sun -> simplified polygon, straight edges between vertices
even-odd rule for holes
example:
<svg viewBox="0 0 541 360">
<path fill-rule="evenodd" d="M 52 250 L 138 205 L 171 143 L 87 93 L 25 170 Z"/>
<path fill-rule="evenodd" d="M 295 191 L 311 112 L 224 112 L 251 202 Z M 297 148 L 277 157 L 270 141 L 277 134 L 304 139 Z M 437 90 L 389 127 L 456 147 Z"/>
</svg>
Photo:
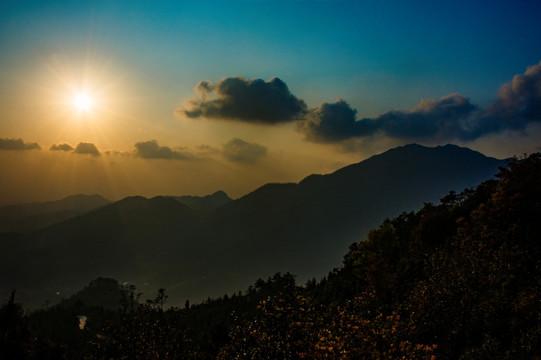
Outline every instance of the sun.
<svg viewBox="0 0 541 360">
<path fill-rule="evenodd" d="M 86 112 L 92 108 L 94 104 L 94 99 L 89 95 L 85 93 L 81 93 L 74 96 L 73 101 L 73 105 L 77 110 Z"/>
</svg>

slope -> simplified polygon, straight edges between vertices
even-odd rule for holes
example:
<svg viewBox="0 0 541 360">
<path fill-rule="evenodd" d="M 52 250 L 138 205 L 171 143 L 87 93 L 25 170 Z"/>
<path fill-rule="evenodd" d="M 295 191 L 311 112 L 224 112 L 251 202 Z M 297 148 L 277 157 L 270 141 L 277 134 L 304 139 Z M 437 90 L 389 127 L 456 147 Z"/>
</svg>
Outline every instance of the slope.
<svg viewBox="0 0 541 360">
<path fill-rule="evenodd" d="M 102 275 L 110 276 L 127 281 L 143 282 L 160 274 L 174 261 L 181 261 L 187 253 L 194 254 L 194 244 L 185 240 L 192 238 L 202 219 L 198 213 L 175 200 L 161 197 L 146 199 L 142 197 L 129 197 L 115 203 L 35 232 L 18 239 L 2 239 L 0 252 L 1 278 L 2 289 L 5 285 L 21 287 L 21 298 L 33 291 L 43 297 L 41 303 L 46 300 L 54 300 L 56 293 L 69 293 L 89 280 Z"/>
<path fill-rule="evenodd" d="M 220 190 L 212 194 L 200 197 L 201 196 L 188 196 L 188 195 L 173 197 L 176 200 L 196 210 L 211 212 L 220 207 L 232 201 L 232 199 L 224 192 Z"/>
<path fill-rule="evenodd" d="M 111 203 L 110 201 L 98 195 L 84 195 L 80 194 L 67 197 L 61 200 L 38 203 L 38 202 L 23 204 L 5 206 L 0 208 L 0 232 L 31 232 L 68 219 Z"/>
<path fill-rule="evenodd" d="M 435 202 L 451 190 L 459 191 L 467 187 L 472 187 L 493 176 L 505 162 L 485 156 L 472 150 L 452 145 L 430 148 L 414 144 L 393 149 L 359 163 L 348 166 L 328 175 L 311 175 L 297 184 L 268 184 L 241 198 L 220 208 L 214 213 L 207 237 L 219 239 L 218 244 L 225 244 L 222 254 L 227 253 L 229 258 L 236 258 L 241 271 L 259 269 L 265 274 L 278 264 L 282 271 L 290 271 L 302 277 L 323 275 L 322 271 L 338 264 L 350 243 L 364 238 L 369 230 L 386 218 L 395 216 L 404 211 L 416 210 L 427 201 Z"/>
<path fill-rule="evenodd" d="M 302 280 L 323 276 L 329 269 L 339 265 L 350 244 L 362 240 L 369 230 L 386 218 L 417 209 L 427 201 L 436 201 L 450 190 L 459 191 L 492 177 L 505 162 L 488 157 L 468 149 L 450 145 L 432 149 L 414 144 L 394 149 L 326 175 L 312 175 L 297 184 L 268 184 L 237 200 L 228 202 L 209 213 L 194 210 L 171 198 L 146 199 L 139 197 L 129 198 L 81 216 L 33 233 L 21 239 L 4 239 L 2 243 L 2 290 L 14 286 L 45 289 L 49 294 L 60 288 L 66 291 L 78 289 L 94 278 L 105 276 L 148 285 L 148 291 L 153 292 L 160 287 L 166 287 L 172 303 L 182 304 L 187 297 L 193 302 L 245 288 L 257 279 L 279 271 L 296 273 Z"/>
</svg>

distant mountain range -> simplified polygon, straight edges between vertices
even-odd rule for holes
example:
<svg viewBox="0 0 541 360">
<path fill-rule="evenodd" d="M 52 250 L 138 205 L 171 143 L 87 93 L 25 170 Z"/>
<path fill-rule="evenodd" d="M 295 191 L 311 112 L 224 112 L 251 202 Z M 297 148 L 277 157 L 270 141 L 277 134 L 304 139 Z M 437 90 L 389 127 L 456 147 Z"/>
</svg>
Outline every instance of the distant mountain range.
<svg viewBox="0 0 541 360">
<path fill-rule="evenodd" d="M 31 232 L 85 213 L 100 207 L 112 203 L 99 195 L 73 195 L 60 200 L 40 203 L 36 202 L 23 204 L 0 207 L 0 232 Z"/>
<path fill-rule="evenodd" d="M 260 277 L 266 277 L 278 271 L 295 273 L 301 281 L 314 277 L 320 277 L 339 264 L 351 243 L 362 240 L 371 229 L 377 226 L 386 218 L 395 216 L 404 211 L 418 210 L 425 202 L 436 202 L 451 190 L 460 191 L 467 187 L 472 187 L 493 176 L 505 161 L 487 157 L 469 149 L 452 145 L 430 148 L 414 144 L 393 149 L 327 175 L 311 175 L 297 184 L 268 184 L 235 201 L 220 191 L 206 197 L 129 197 L 114 203 L 100 205 L 88 212 L 34 231 L 2 235 L 0 241 L 0 294 L 8 294 L 10 287 L 18 287 L 21 299 L 26 305 L 38 306 L 48 300 L 55 301 L 58 296 L 68 296 L 97 277 L 104 276 L 134 283 L 151 298 L 158 287 L 166 287 L 172 304 L 181 304 L 187 299 L 194 302 L 244 289 Z"/>
<path fill-rule="evenodd" d="M 70 196 L 60 200 L 45 202 L 35 202 L 16 205 L 11 205 L 0 207 L 0 233 L 29 233 L 80 215 L 112 203 L 112 201 L 108 200 L 97 194 L 91 195 L 78 194 Z M 224 191 L 218 191 L 213 194 L 201 197 L 199 196 L 169 196 L 177 201 L 186 205 L 195 210 L 210 212 L 232 200 Z"/>
<path fill-rule="evenodd" d="M 224 205 L 232 201 L 232 199 L 224 192 L 220 190 L 210 195 L 205 196 L 201 197 L 197 196 L 185 196 L 171 197 L 174 199 L 182 203 L 195 210 L 200 210 L 208 212 L 211 212 Z"/>
</svg>

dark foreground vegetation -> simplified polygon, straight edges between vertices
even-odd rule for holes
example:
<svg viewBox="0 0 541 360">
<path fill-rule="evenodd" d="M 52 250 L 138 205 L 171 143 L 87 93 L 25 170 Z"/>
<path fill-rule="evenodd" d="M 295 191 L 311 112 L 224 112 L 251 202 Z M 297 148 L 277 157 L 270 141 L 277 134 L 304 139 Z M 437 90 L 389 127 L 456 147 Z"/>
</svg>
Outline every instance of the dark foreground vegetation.
<svg viewBox="0 0 541 360">
<path fill-rule="evenodd" d="M 541 153 L 513 161 L 492 180 L 458 194 L 451 191 L 438 205 L 427 204 L 417 213 L 404 213 L 370 232 L 364 241 L 352 244 L 340 268 L 334 269 L 323 279 L 298 286 L 292 274 L 277 274 L 265 280 L 259 280 L 245 292 L 208 300 L 202 304 L 167 309 L 167 291 L 163 289 L 152 299 L 142 299 L 134 285 L 120 285 L 113 279 L 97 279 L 76 295 L 55 306 L 25 314 L 14 293 L 0 311 L 1 358 L 12 359 L 368 359 L 540 359 L 541 352 Z"/>
</svg>

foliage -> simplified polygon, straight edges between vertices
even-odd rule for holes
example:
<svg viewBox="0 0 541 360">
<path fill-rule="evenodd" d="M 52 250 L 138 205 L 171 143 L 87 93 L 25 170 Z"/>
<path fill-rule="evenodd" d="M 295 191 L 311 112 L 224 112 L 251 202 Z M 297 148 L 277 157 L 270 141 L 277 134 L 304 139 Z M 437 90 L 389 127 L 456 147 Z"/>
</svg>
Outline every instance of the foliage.
<svg viewBox="0 0 541 360">
<path fill-rule="evenodd" d="M 86 305 L 80 297 L 65 304 L 25 316 L 12 298 L 2 309 L 2 351 L 23 354 L 18 358 L 32 358 L 63 347 L 57 358 L 118 359 L 463 359 L 530 359 L 541 356 L 541 156 L 535 153 L 527 158 L 516 159 L 500 171 L 496 179 L 459 193 L 451 192 L 442 198 L 439 204 L 427 204 L 417 212 L 404 213 L 371 231 L 365 240 L 351 245 L 340 268 L 335 268 L 323 279 L 298 286 L 293 275 L 277 273 L 266 280 L 260 279 L 243 294 L 235 294 L 197 304 L 186 303 L 184 308 L 163 309 L 167 299 L 166 289 L 160 289 L 156 297 L 145 304 L 138 303 L 140 295 L 134 285 L 120 288 L 122 306 L 105 309 Z M 88 315 L 88 328 L 80 331 L 75 325 L 75 315 Z M 109 283 L 101 280 L 88 287 L 86 293 L 94 293 L 95 285 Z M 43 326 L 49 323 L 64 324 L 63 329 Z M 31 338 L 41 340 L 41 347 Z"/>
<path fill-rule="evenodd" d="M 121 313 L 119 318 L 108 323 L 96 336 L 92 343 L 94 347 L 89 358 L 94 359 L 166 359 L 179 359 L 187 357 L 187 340 L 182 330 L 178 329 L 175 323 L 170 321 L 163 313 L 147 305 L 139 305 L 136 310 Z"/>
<path fill-rule="evenodd" d="M 0 310 L 0 354 L 1 354 L 12 359 L 25 359 L 26 357 L 25 345 L 29 342 L 29 333 L 23 318 L 23 310 L 21 304 L 16 303 L 15 300 L 16 289 L 13 289 L 10 297 L 8 301 Z"/>
</svg>

